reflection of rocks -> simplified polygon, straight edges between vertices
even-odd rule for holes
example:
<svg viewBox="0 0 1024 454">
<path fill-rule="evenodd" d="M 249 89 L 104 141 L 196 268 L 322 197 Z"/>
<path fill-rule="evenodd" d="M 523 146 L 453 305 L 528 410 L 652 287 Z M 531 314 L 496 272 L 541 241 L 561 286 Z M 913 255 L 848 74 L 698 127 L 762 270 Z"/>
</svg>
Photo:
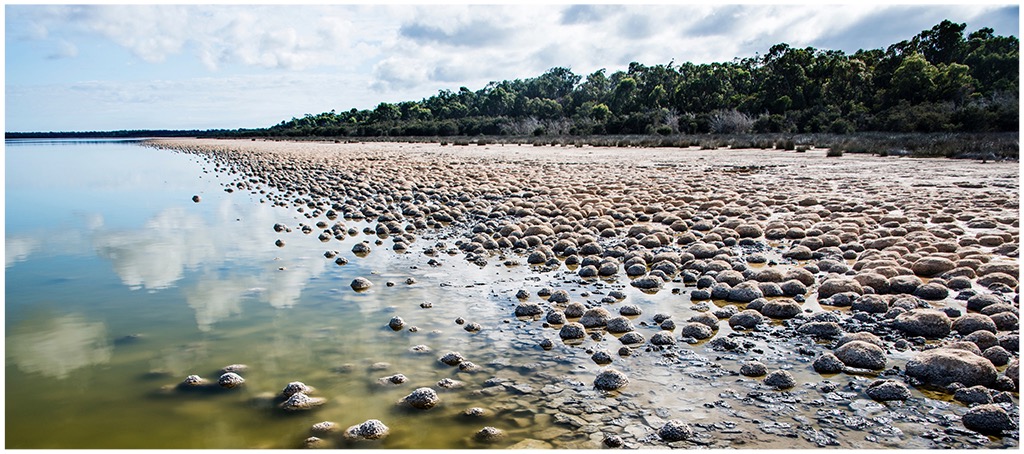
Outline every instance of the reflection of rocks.
<svg viewBox="0 0 1024 454">
<path fill-rule="evenodd" d="M 107 329 L 103 322 L 91 322 L 76 314 L 67 314 L 59 317 L 25 321 L 14 327 L 8 332 L 6 348 L 9 359 L 25 372 L 38 373 L 60 379 L 66 378 L 71 371 L 88 366 L 109 363 L 112 352 L 112 347 L 107 338 Z"/>
</svg>

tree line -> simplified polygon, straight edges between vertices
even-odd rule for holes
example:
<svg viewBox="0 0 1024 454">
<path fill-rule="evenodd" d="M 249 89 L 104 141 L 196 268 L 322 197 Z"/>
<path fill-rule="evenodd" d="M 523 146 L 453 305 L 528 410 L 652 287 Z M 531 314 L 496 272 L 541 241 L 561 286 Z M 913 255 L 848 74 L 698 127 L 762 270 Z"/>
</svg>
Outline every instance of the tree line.
<svg viewBox="0 0 1024 454">
<path fill-rule="evenodd" d="M 633 62 L 627 69 L 609 74 L 604 68 L 583 77 L 564 67 L 553 68 L 538 77 L 492 82 L 476 92 L 462 86 L 458 91 L 444 90 L 423 100 L 379 104 L 372 109 L 325 112 L 288 120 L 263 130 L 245 130 L 243 135 L 340 137 L 463 136 L 490 135 L 530 136 L 565 135 L 803 133 L 845 134 L 862 131 L 915 132 L 1017 132 L 1019 123 L 1019 38 L 995 35 L 989 27 L 965 35 L 966 25 L 946 21 L 885 49 L 860 50 L 850 56 L 841 51 L 791 47 L 785 43 L 772 46 L 764 55 L 711 64 L 671 63 L 650 66 Z"/>
</svg>

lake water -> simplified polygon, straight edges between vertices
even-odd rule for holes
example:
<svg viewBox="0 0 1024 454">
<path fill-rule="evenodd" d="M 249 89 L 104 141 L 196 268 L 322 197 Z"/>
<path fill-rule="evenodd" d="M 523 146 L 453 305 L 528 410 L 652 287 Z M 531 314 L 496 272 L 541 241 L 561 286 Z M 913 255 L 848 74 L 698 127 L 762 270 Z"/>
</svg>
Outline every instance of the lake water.
<svg viewBox="0 0 1024 454">
<path fill-rule="evenodd" d="M 574 344 L 562 344 L 554 327 L 514 317 L 517 290 L 528 289 L 534 302 L 541 287 L 568 288 L 574 301 L 598 301 L 614 288 L 644 312 L 632 321 L 647 339 L 659 331 L 651 316 L 664 311 L 680 322 L 704 309 L 691 303 L 680 281 L 653 295 L 629 287 L 627 279 L 581 281 L 572 269 L 542 270 L 526 266 L 470 265 L 459 255 L 426 256 L 422 249 L 441 241 L 454 248 L 459 232 L 443 231 L 422 235 L 404 255 L 388 249 L 392 242 L 362 232 L 376 223 L 308 218 L 296 210 L 262 202 L 260 193 L 226 192 L 221 184 L 234 180 L 198 156 L 145 147 L 130 141 L 6 141 L 5 333 L 6 349 L 6 448 L 298 448 L 317 422 L 334 421 L 343 429 L 376 418 L 390 427 L 390 436 L 380 441 L 346 443 L 336 434 L 325 438 L 331 446 L 366 448 L 467 448 L 520 446 L 598 448 L 605 434 L 629 434 L 630 439 L 659 446 L 653 431 L 665 420 L 678 418 L 697 424 L 705 447 L 816 447 L 817 426 L 844 448 L 935 447 L 927 433 L 941 430 L 942 414 L 958 411 L 946 400 L 928 398 L 917 390 L 910 408 L 892 409 L 853 394 L 835 397 L 810 385 L 826 380 L 865 387 L 865 378 L 815 375 L 798 348 L 758 334 L 746 337 L 766 363 L 787 367 L 805 386 L 781 396 L 761 392 L 757 381 L 732 373 L 746 357 L 713 351 L 703 343 L 665 352 L 640 348 L 628 361 L 615 354 L 621 344 L 611 335 Z M 273 396 L 294 380 L 314 387 L 328 402 L 318 410 L 290 414 L 276 408 Z M 216 381 L 222 366 L 246 364 L 244 387 L 214 392 L 184 392 L 173 387 L 191 373 Z M 595 350 L 607 350 L 631 380 L 624 392 L 606 393 L 593 390 L 594 376 L 604 367 L 589 359 Z M 437 389 L 442 403 L 424 412 L 396 404 L 419 386 Z M 356 234 L 324 242 L 299 228 L 319 222 L 341 222 Z M 454 350 L 479 367 L 477 372 L 444 365 L 437 357 Z M 493 444 L 477 441 L 473 435 L 486 425 L 500 428 L 507 436 Z M 355 292 L 348 286 L 355 277 L 367 277 L 374 285 L 369 291 Z M 362 258 L 351 252 L 353 244 L 368 241 L 373 251 Z M 1016 446 L 1016 440 L 974 438 L 973 443 Z M 409 379 L 403 384 L 381 384 L 377 379 L 400 373 Z M 386 326 L 392 317 L 401 316 L 408 325 L 396 332 Z M 447 377 L 465 383 L 450 391 L 436 385 Z M 482 418 L 462 415 L 471 406 L 488 410 Z M 349 262 L 340 266 L 324 252 L 335 251 Z M 555 341 L 551 351 L 538 346 L 544 337 Z M 723 322 L 716 338 L 733 332 Z M 279 233 L 272 227 L 279 222 L 292 230 Z M 479 323 L 479 333 L 465 330 L 468 323 Z M 412 351 L 421 344 L 431 348 L 427 353 Z M 805 307 L 820 310 L 812 298 Z"/>
</svg>

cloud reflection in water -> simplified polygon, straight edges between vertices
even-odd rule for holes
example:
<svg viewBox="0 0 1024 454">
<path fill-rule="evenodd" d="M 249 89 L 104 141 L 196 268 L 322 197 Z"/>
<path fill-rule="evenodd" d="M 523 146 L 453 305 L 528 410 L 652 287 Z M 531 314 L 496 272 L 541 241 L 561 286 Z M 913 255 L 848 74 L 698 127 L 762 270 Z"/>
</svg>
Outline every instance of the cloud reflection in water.
<svg viewBox="0 0 1024 454">
<path fill-rule="evenodd" d="M 88 366 L 104 364 L 110 361 L 113 349 L 108 340 L 106 324 L 90 321 L 77 314 L 69 314 L 58 317 L 46 317 L 24 321 L 10 331 L 6 339 L 6 347 L 8 358 L 22 370 L 29 373 L 38 373 L 59 379 L 67 378 L 72 371 Z"/>
</svg>

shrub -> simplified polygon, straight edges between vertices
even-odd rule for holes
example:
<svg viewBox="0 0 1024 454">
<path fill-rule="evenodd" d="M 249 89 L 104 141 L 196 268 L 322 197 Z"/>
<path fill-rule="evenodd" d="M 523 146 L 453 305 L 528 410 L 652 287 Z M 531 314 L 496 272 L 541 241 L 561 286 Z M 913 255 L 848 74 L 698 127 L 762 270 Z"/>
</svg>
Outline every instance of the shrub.
<svg viewBox="0 0 1024 454">
<path fill-rule="evenodd" d="M 712 114 L 709 123 L 712 132 L 720 134 L 740 134 L 749 132 L 752 128 L 753 122 L 748 116 L 734 109 L 732 110 L 718 110 Z"/>
<path fill-rule="evenodd" d="M 657 127 L 656 132 L 658 134 L 664 136 L 670 135 L 672 133 L 672 129 L 670 126 L 666 125 L 662 125 L 662 126 Z"/>
<path fill-rule="evenodd" d="M 831 148 L 826 154 L 827 157 L 842 157 L 844 153 L 842 149 L 838 148 Z"/>
<path fill-rule="evenodd" d="M 811 146 L 805 145 L 800 145 L 795 147 L 795 151 L 799 153 L 803 153 L 809 150 Z"/>
</svg>

